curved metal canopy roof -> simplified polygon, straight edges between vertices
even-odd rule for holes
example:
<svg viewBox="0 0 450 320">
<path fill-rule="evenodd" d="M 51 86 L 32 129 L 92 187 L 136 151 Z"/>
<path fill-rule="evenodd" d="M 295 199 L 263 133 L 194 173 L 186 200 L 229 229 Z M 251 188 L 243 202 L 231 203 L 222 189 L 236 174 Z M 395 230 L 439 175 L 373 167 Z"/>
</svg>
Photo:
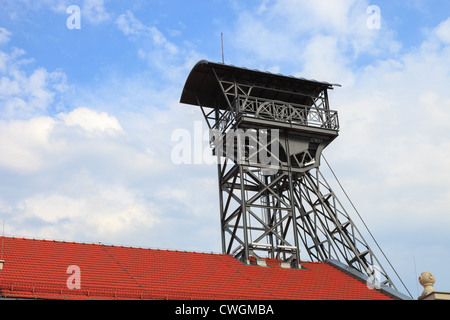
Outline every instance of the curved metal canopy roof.
<svg viewBox="0 0 450 320">
<path fill-rule="evenodd" d="M 199 106 L 214 108 L 218 106 L 221 110 L 227 108 L 227 103 L 223 96 L 223 91 L 218 80 L 223 81 L 235 82 L 241 85 L 252 87 L 251 94 L 253 96 L 262 98 L 306 105 L 311 105 L 311 98 L 316 96 L 323 91 L 340 85 L 284 75 L 218 63 L 210 62 L 206 60 L 201 60 L 192 69 L 187 79 L 179 102 Z"/>
</svg>

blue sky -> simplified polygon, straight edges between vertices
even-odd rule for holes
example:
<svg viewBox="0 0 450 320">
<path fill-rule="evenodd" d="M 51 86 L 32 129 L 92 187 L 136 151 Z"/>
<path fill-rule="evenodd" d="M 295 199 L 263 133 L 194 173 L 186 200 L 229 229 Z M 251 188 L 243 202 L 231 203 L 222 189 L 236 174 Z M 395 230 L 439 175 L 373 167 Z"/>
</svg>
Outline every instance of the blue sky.
<svg viewBox="0 0 450 320">
<path fill-rule="evenodd" d="M 325 155 L 378 242 L 414 297 L 420 293 L 415 272 L 431 271 L 437 277 L 436 290 L 450 291 L 449 263 L 450 221 L 448 206 L 450 199 L 450 172 L 447 165 L 450 154 L 450 3 L 446 1 L 366 1 L 348 0 L 214 1 L 0 0 L 0 218 L 5 221 L 6 235 L 212 252 L 220 252 L 220 239 L 216 169 L 215 165 L 176 165 L 171 158 L 173 131 L 183 129 L 192 132 L 202 117 L 198 109 L 178 103 L 186 76 L 196 62 L 202 59 L 221 62 L 220 33 L 224 34 L 225 63 L 342 84 L 330 94 L 331 107 L 339 112 L 341 136 L 325 150 Z M 80 7 L 81 28 L 70 30 L 66 24 L 70 4 Z M 370 16 L 366 10 L 371 4 L 379 7 L 381 20 L 380 29 L 369 29 L 366 23 Z M 362 225 L 335 184 L 336 191 L 361 229 Z M 325 167 L 323 172 L 333 181 Z"/>
</svg>

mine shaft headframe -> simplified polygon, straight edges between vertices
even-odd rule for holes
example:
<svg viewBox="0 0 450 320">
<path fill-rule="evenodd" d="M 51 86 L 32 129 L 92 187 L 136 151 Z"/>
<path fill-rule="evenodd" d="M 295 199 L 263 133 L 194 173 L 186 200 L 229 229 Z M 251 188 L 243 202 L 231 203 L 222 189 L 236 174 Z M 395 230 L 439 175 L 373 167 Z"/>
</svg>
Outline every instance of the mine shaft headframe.
<svg viewBox="0 0 450 320">
<path fill-rule="evenodd" d="M 333 89 L 333 84 L 253 70 L 202 60 L 193 67 L 185 83 L 180 102 L 200 107 L 209 128 L 214 133 L 211 145 L 215 155 L 224 159 L 218 162 L 219 199 L 223 254 L 231 254 L 246 263 L 250 263 L 250 258 L 260 258 L 266 254 L 270 258 L 280 258 L 295 268 L 299 268 L 300 242 L 313 261 L 339 260 L 365 274 L 370 265 L 381 266 L 370 248 L 320 173 L 319 168 L 322 150 L 338 136 L 339 126 L 337 112 L 329 109 L 328 90 Z M 254 149 L 263 149 L 274 161 L 268 166 L 261 161 L 261 157 L 252 157 Z M 239 144 L 241 131 L 248 141 L 255 140 L 260 144 L 243 148 Z M 381 270 L 385 283 L 393 284 L 386 272 Z M 260 140 L 262 133 L 271 130 L 269 138 Z M 238 140 L 237 146 L 228 140 L 231 132 L 232 139 Z M 224 144 L 216 139 L 227 139 Z"/>
<path fill-rule="evenodd" d="M 333 89 L 333 84 L 238 67 L 202 60 L 196 64 L 190 73 L 185 83 L 180 102 L 200 107 L 209 128 L 216 133 L 224 134 L 231 130 L 244 129 L 278 129 L 282 152 L 280 165 L 286 167 L 288 157 L 292 158 L 288 169 L 303 172 L 319 166 L 321 151 L 338 136 L 339 126 L 338 115 L 336 111 L 330 110 L 328 99 L 328 90 Z"/>
</svg>

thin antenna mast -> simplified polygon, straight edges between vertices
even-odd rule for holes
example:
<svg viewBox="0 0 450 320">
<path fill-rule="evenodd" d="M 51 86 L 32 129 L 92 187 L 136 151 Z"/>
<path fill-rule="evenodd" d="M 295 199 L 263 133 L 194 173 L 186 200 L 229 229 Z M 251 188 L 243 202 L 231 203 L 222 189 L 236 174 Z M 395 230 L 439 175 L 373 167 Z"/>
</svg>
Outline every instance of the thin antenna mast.
<svg viewBox="0 0 450 320">
<path fill-rule="evenodd" d="M 222 64 L 224 64 L 224 56 L 223 41 L 223 34 L 221 31 L 221 41 L 222 55 Z"/>
<path fill-rule="evenodd" d="M 0 260 L 4 259 L 3 258 L 3 247 L 4 239 L 4 235 L 5 221 L 3 220 L 2 236 L 2 240 L 1 251 Z"/>
<path fill-rule="evenodd" d="M 418 282 L 417 279 L 418 279 L 416 265 L 416 260 L 414 255 L 413 257 L 414 265 L 416 284 L 417 294 L 419 297 L 419 288 L 417 282 Z"/>
<path fill-rule="evenodd" d="M 5 222 L 3 219 L 3 224 L 2 241 L 1 247 L 0 262 L 0 273 L 3 269 L 5 261 L 3 259 L 3 250 L 4 234 L 4 230 Z"/>
</svg>

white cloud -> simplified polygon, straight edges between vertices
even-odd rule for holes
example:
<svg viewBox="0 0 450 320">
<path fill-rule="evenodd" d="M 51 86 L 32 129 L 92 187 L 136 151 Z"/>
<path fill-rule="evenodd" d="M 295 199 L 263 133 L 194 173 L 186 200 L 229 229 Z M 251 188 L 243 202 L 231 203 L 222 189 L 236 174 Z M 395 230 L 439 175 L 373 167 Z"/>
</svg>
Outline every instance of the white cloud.
<svg viewBox="0 0 450 320">
<path fill-rule="evenodd" d="M 95 239 L 105 241 L 113 241 L 117 237 L 123 237 L 137 231 L 152 230 L 158 224 L 160 212 L 156 205 L 151 205 L 136 193 L 119 186 L 100 184 L 85 174 L 71 182 L 77 182 L 76 186 L 70 187 L 62 185 L 62 190 L 33 195 L 24 199 L 17 205 L 15 220 L 12 232 L 26 233 L 28 236 L 68 240 L 71 239 Z M 29 225 L 28 220 L 36 221 L 36 225 Z M 71 190 L 73 194 L 64 193 Z M 79 190 L 80 186 L 84 190 Z"/>
<path fill-rule="evenodd" d="M 26 120 L 0 120 L 0 166 L 17 172 L 36 173 L 55 166 L 55 169 L 70 166 L 89 167 L 96 171 L 118 170 L 122 166 L 122 170 L 129 170 L 129 174 L 138 175 L 138 170 L 145 172 L 157 172 L 165 167 L 162 162 L 143 148 L 130 145 L 124 131 L 116 118 L 104 112 L 99 112 L 86 108 L 78 108 L 68 113 L 59 113 L 56 118 L 45 116 L 37 117 Z M 102 159 L 105 163 L 101 165 Z"/>
<path fill-rule="evenodd" d="M 450 44 L 450 18 L 448 18 L 448 19 L 442 22 L 436 27 L 435 32 L 439 39 L 443 42 L 447 44 Z"/>
<path fill-rule="evenodd" d="M 131 11 L 127 10 L 124 14 L 120 15 L 116 20 L 116 25 L 125 35 L 130 36 L 134 36 L 143 37 L 151 40 L 152 44 L 165 50 L 168 54 L 173 55 L 178 53 L 178 49 L 176 45 L 167 40 L 167 38 L 154 26 L 146 26 L 138 19 L 134 15 Z"/>
<path fill-rule="evenodd" d="M 123 130 L 120 125 L 117 119 L 113 116 L 108 115 L 106 112 L 98 112 L 85 107 L 81 107 L 72 111 L 67 114 L 63 113 L 59 114 L 59 118 L 63 120 L 64 124 L 68 126 L 79 126 L 84 130 L 89 133 L 96 133 L 113 135 L 123 133 Z"/>
<path fill-rule="evenodd" d="M 80 86 L 76 99 L 70 101 L 70 105 L 75 107 L 69 111 L 54 113 L 55 97 L 59 90 L 65 90 L 65 76 L 61 73 L 51 73 L 40 67 L 27 73 L 23 67 L 29 63 L 23 59 L 24 53 L 21 49 L 0 55 L 1 68 L 0 93 L 4 108 L 0 125 L 0 203 L 1 217 L 7 220 L 8 233 L 15 235 L 73 240 L 93 240 L 128 243 L 131 239 L 144 244 L 143 235 L 157 241 L 161 236 L 154 227 L 160 223 L 171 226 L 169 220 L 175 218 L 177 214 L 167 216 L 168 205 L 161 202 L 155 195 L 162 186 L 174 182 L 169 174 L 171 167 L 170 157 L 165 157 L 164 151 L 170 152 L 171 115 L 163 108 L 178 99 L 167 95 L 172 89 L 161 91 L 157 89 L 152 90 L 138 79 L 131 82 L 119 79 L 116 87 L 105 83 L 104 92 L 94 91 L 104 89 L 90 87 L 85 93 Z M 155 103 L 159 106 L 142 105 L 143 101 Z M 13 104 L 14 108 L 5 108 Z"/>
<path fill-rule="evenodd" d="M 369 3 L 365 1 L 348 0 L 344 1 L 334 1 L 326 0 L 313 2 L 309 1 L 280 0 L 271 2 L 264 2 L 260 10 L 255 10 L 244 5 L 236 9 L 237 21 L 230 26 L 234 59 L 239 60 L 232 63 L 253 67 L 259 67 L 258 60 L 267 63 L 279 64 L 283 60 L 281 73 L 288 74 L 294 74 L 321 80 L 327 79 L 332 82 L 351 84 L 353 67 L 350 65 L 361 56 L 379 57 L 397 54 L 401 48 L 400 44 L 394 39 L 394 33 L 386 27 L 381 31 L 368 29 L 366 22 L 369 17 L 367 10 Z M 320 75 L 324 79 L 317 79 Z"/>
<path fill-rule="evenodd" d="M 0 193 L 0 208 L 8 226 L 7 232 L 14 235 L 83 241 L 98 241 L 116 243 L 130 243 L 165 247 L 191 249 L 195 247 L 201 250 L 203 240 L 197 237 L 199 232 L 209 235 L 216 230 L 213 226 L 217 218 L 217 193 L 215 176 L 216 166 L 176 166 L 170 162 L 170 136 L 171 126 L 167 126 L 170 112 L 162 111 L 159 117 L 155 119 L 139 116 L 141 122 L 134 122 L 135 130 L 118 135 L 113 135 L 100 131 L 93 135 L 79 125 L 69 125 L 64 121 L 70 113 L 65 116 L 36 118 L 26 121 L 3 121 L 0 126 L 3 130 L 0 141 L 4 147 L 1 154 L 0 175 L 21 177 L 11 185 L 0 184 Z M 179 116 L 186 109 L 186 114 L 178 120 L 178 126 L 184 126 L 189 130 L 188 108 L 184 107 L 178 111 Z M 183 227 L 192 229 L 183 237 L 177 237 Z M 23 154 L 23 163 L 17 160 L 18 156 L 14 157 L 14 152 Z M 13 192 L 14 197 L 7 197 L 15 188 L 20 188 Z M 99 114 L 91 110 L 87 113 Z M 27 187 L 21 188 L 25 182 Z M 9 140 L 9 144 L 2 143 Z"/>
<path fill-rule="evenodd" d="M 353 0 L 336 1 L 328 0 L 321 0 L 313 2 L 305 0 L 283 0 L 279 1 L 275 1 L 271 9 L 267 11 L 272 17 L 281 20 L 286 19 L 285 24 L 293 28 L 293 31 L 297 33 L 299 31 L 325 29 L 332 31 L 334 33 L 339 33 L 345 31 L 351 24 L 349 13 L 354 6 L 357 5 L 357 1 Z"/>
<path fill-rule="evenodd" d="M 19 49 L 14 49 L 10 53 L 0 52 L 0 108 L 3 118 L 12 117 L 26 118 L 32 116 L 46 113 L 47 109 L 55 100 L 55 96 L 65 91 L 67 87 L 65 74 L 60 71 L 49 72 L 43 68 L 37 68 L 30 73 L 24 71 L 23 66 L 28 64 L 31 60 L 22 58 L 25 52 Z"/>
<path fill-rule="evenodd" d="M 43 164 L 45 154 L 51 151 L 52 147 L 49 142 L 49 135 L 56 122 L 51 117 L 40 117 L 34 118 L 28 121 L 16 120 L 9 122 L 2 120 L 0 122 L 0 166 L 10 168 L 17 171 L 29 172 L 39 169 Z"/>
<path fill-rule="evenodd" d="M 95 25 L 105 22 L 109 21 L 111 18 L 110 14 L 107 11 L 105 7 L 104 0 L 84 0 L 83 4 L 81 8 L 81 15 L 83 20 L 85 19 L 89 22 Z"/>
<path fill-rule="evenodd" d="M 149 32 L 151 33 L 151 30 L 148 30 L 148 28 L 138 20 L 136 19 L 131 11 L 126 11 L 126 13 L 122 14 L 117 18 L 115 22 L 117 26 L 124 34 L 128 36 L 131 35 L 137 35 Z"/>
<path fill-rule="evenodd" d="M 117 243 L 121 239 L 126 243 L 128 238 L 137 237 L 153 229 L 160 219 L 160 215 L 163 211 L 155 201 L 153 188 L 158 188 L 158 183 L 150 183 L 154 177 L 167 171 L 166 161 L 157 157 L 146 150 L 130 143 L 116 118 L 106 113 L 100 113 L 83 107 L 55 117 L 38 117 L 27 120 L 0 120 L 0 176 L 4 177 L 15 176 L 12 181 L 2 178 L 0 201 L 3 215 L 7 216 L 9 234 L 71 240 L 95 239 Z"/>
<path fill-rule="evenodd" d="M 310 40 L 304 49 L 301 55 L 301 59 L 306 62 L 302 71 L 295 74 L 296 76 L 319 80 L 327 79 L 326 81 L 333 83 L 338 83 L 344 85 L 351 85 L 354 81 L 354 75 L 352 70 L 347 67 L 349 60 L 344 54 L 339 47 L 339 40 L 331 36 L 318 35 Z"/>
<path fill-rule="evenodd" d="M 9 42 L 9 41 L 11 34 L 7 29 L 0 27 L 0 45 L 3 45 Z"/>
<path fill-rule="evenodd" d="M 146 62 L 148 66 L 156 71 L 159 79 L 167 80 L 168 85 L 178 84 L 182 84 L 186 75 L 194 64 L 201 59 L 206 59 L 205 55 L 199 53 L 192 49 L 188 49 L 184 46 L 180 46 L 168 40 L 166 36 L 155 25 L 147 25 L 141 22 L 131 11 L 128 10 L 116 19 L 115 23 L 118 29 L 129 38 L 136 47 L 136 51 L 137 57 Z"/>
</svg>

